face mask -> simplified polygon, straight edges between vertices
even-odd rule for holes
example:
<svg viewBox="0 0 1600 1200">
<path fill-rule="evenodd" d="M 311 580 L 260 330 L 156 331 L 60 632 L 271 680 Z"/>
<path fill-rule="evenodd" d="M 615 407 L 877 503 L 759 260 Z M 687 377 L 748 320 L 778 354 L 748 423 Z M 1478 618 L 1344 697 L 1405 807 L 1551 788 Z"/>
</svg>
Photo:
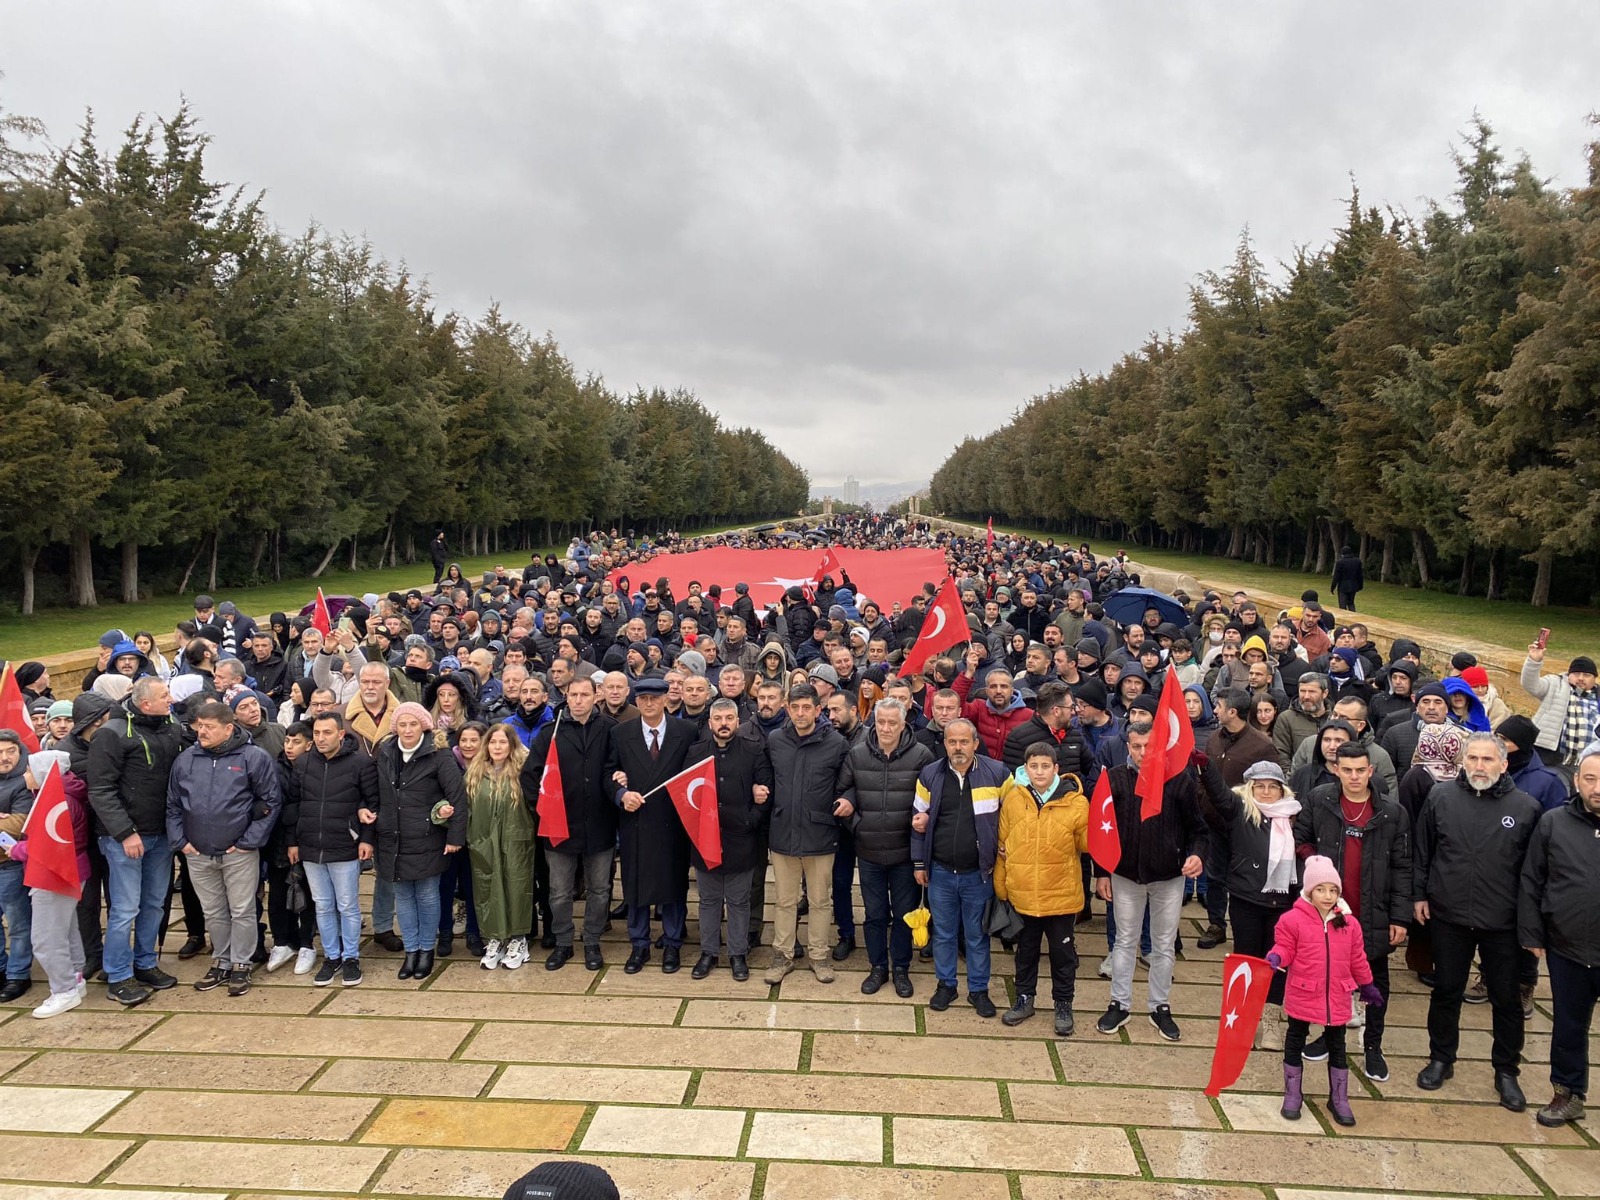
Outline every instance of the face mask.
<svg viewBox="0 0 1600 1200">
<path fill-rule="evenodd" d="M 1212 644 L 1220 643 L 1223 639 L 1223 633 L 1220 631 L 1213 631 L 1208 634 L 1208 639 Z"/>
</svg>

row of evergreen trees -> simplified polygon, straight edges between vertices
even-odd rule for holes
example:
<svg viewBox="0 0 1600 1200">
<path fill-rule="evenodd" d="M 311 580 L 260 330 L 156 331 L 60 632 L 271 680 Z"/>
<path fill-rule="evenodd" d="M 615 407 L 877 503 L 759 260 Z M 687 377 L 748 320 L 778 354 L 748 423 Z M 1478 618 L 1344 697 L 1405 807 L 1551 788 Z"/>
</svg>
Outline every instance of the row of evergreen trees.
<svg viewBox="0 0 1600 1200">
<path fill-rule="evenodd" d="M 1477 121 L 1456 156 L 1459 184 L 1451 203 L 1431 205 L 1419 218 L 1365 207 L 1353 193 L 1347 223 L 1323 250 L 1298 252 L 1277 282 L 1268 278 L 1246 234 L 1228 271 L 1204 275 L 1192 289 L 1189 325 L 1179 336 L 1155 336 L 1107 370 L 1035 397 L 1001 430 L 959 446 L 931 479 L 934 508 L 979 520 L 992 514 L 1020 521 L 1324 571 L 1342 543 L 1351 542 L 1381 579 L 1423 584 L 1454 582 L 1461 592 L 1588 603 L 1597 584 L 1595 553 L 1600 539 L 1600 141 L 1588 146 L 1589 181 L 1567 192 L 1549 187 L 1525 159 L 1508 166 L 1487 124 Z"/>
<path fill-rule="evenodd" d="M 135 121 L 111 152 L 100 149 L 91 119 L 64 155 L 31 153 L 44 132 L 28 119 L 0 113 L 0 572 L 16 581 L 24 613 L 42 596 L 92 606 L 102 570 L 127 602 L 139 598 L 142 576 L 164 588 L 194 580 L 207 587 L 323 570 L 343 547 L 342 563 L 409 561 L 435 525 L 448 525 L 460 550 L 486 552 L 553 544 L 576 532 L 616 525 L 655 529 L 796 512 L 808 499 L 808 476 L 753 428 L 727 429 L 691 393 L 656 389 L 618 396 L 593 375 L 581 375 L 549 336 L 533 337 L 492 306 L 478 321 L 436 311 L 425 287 L 361 242 L 312 231 L 290 238 L 271 228 L 259 200 L 207 178 L 204 137 L 186 107 L 169 120 Z"/>
</svg>

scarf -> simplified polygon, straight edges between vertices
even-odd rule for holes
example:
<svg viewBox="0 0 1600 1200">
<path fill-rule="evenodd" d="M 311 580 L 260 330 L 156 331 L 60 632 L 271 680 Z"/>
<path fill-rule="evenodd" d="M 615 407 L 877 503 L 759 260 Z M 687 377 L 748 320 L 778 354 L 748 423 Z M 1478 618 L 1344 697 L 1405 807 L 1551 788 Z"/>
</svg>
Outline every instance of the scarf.
<svg viewBox="0 0 1600 1200">
<path fill-rule="evenodd" d="M 1268 804 L 1255 804 L 1263 818 L 1270 822 L 1268 864 L 1264 891 L 1272 893 L 1288 893 L 1294 884 L 1296 856 L 1292 820 L 1302 809 L 1301 803 L 1290 795 Z"/>
<path fill-rule="evenodd" d="M 1596 700 L 1600 689 L 1591 689 L 1587 694 L 1571 688 L 1559 749 L 1562 754 L 1562 762 L 1571 766 L 1576 764 L 1582 751 L 1595 737 L 1597 718 L 1600 718 L 1600 700 Z"/>
<path fill-rule="evenodd" d="M 1419 736 L 1411 765 L 1423 765 L 1436 781 L 1443 782 L 1456 777 L 1458 753 L 1465 741 L 1467 730 L 1448 721 L 1438 725 L 1424 723 L 1419 725 Z"/>
</svg>

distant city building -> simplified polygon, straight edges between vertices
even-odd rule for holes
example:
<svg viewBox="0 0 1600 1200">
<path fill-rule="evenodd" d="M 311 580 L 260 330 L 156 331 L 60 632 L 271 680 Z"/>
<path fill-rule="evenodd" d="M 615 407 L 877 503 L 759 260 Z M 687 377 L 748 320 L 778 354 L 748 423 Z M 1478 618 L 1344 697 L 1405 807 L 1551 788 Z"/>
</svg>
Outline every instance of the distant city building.
<svg viewBox="0 0 1600 1200">
<path fill-rule="evenodd" d="M 853 476 L 847 476 L 843 486 L 842 501 L 847 504 L 855 505 L 860 503 L 860 488 L 859 481 Z"/>
</svg>

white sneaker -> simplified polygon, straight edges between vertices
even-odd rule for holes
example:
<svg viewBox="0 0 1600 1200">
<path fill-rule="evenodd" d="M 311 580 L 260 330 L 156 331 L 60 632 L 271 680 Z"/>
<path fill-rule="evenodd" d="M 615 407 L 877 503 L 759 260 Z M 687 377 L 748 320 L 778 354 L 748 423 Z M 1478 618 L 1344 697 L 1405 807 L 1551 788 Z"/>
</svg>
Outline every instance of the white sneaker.
<svg viewBox="0 0 1600 1200">
<path fill-rule="evenodd" d="M 67 992 L 53 993 L 39 1005 L 32 1010 L 31 1015 L 36 1018 L 45 1019 L 67 1012 L 78 1007 L 82 1002 L 84 996 L 75 988 Z"/>
<path fill-rule="evenodd" d="M 452 928 L 454 936 L 462 936 L 467 930 L 467 912 L 465 902 L 457 899 L 454 906 L 452 917 Z"/>
<path fill-rule="evenodd" d="M 502 943 L 497 939 L 491 939 L 487 944 L 485 953 L 479 963 L 484 969 L 492 970 L 498 967 L 501 963 L 503 955 Z"/>
<path fill-rule="evenodd" d="M 295 957 L 296 952 L 293 948 L 286 946 L 274 946 L 269 953 L 266 964 L 266 969 L 269 973 L 275 972 Z"/>
<path fill-rule="evenodd" d="M 512 970 L 518 969 L 528 961 L 528 952 L 525 938 L 519 937 L 517 938 L 509 939 L 504 957 L 501 964 L 505 969 Z"/>
<path fill-rule="evenodd" d="M 1098 977 L 1108 980 L 1112 978 L 1112 967 L 1109 953 L 1101 962 L 1097 970 Z"/>
<path fill-rule="evenodd" d="M 80 971 L 76 973 L 75 993 L 81 998 L 86 997 L 88 984 L 82 972 Z"/>
<path fill-rule="evenodd" d="M 294 975 L 303 975 L 308 974 L 314 969 L 317 959 L 315 948 L 307 947 L 301 949 L 297 952 L 294 968 Z"/>
</svg>

